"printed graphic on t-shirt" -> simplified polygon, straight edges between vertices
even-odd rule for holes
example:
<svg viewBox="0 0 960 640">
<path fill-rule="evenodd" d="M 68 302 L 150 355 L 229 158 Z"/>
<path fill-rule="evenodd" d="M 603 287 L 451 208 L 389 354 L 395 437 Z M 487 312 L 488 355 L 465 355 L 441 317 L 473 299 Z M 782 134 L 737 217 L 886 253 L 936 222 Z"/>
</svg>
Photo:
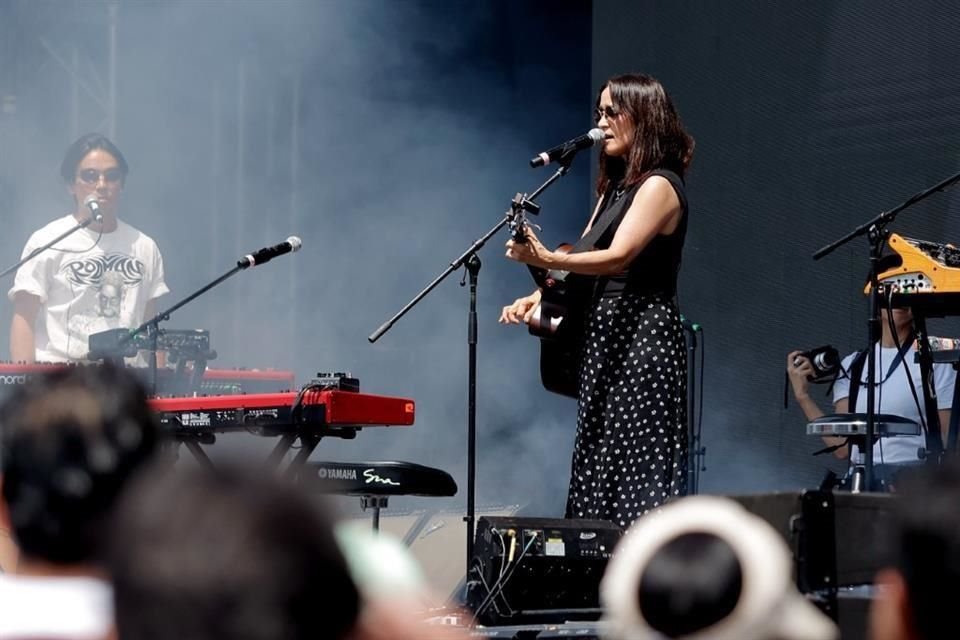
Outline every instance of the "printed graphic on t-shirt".
<svg viewBox="0 0 960 640">
<path fill-rule="evenodd" d="M 94 285 L 99 286 L 106 273 L 116 273 L 121 277 L 123 284 L 129 286 L 139 284 L 143 280 L 144 264 L 135 257 L 118 253 L 112 253 L 103 255 L 87 257 L 65 263 L 61 268 L 61 272 L 65 273 L 69 281 L 77 285 Z"/>
<path fill-rule="evenodd" d="M 62 264 L 60 271 L 71 285 L 83 290 L 71 311 L 69 326 L 71 330 L 87 335 L 121 326 L 120 318 L 125 296 L 130 289 L 141 284 L 144 278 L 144 264 L 135 257 L 117 253 L 85 257 Z"/>
</svg>

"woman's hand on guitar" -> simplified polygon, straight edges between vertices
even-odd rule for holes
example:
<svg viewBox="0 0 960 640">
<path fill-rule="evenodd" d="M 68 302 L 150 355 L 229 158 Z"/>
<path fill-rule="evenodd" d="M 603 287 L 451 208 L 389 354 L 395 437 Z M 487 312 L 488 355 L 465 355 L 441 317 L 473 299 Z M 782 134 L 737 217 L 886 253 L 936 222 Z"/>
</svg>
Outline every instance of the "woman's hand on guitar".
<svg viewBox="0 0 960 640">
<path fill-rule="evenodd" d="M 540 301 L 542 291 L 538 290 L 528 296 L 517 299 L 510 305 L 504 307 L 498 322 L 504 324 L 511 323 L 515 324 L 528 323 Z"/>
<path fill-rule="evenodd" d="M 506 257 L 523 263 L 538 267 L 547 268 L 552 268 L 554 261 L 555 253 L 546 248 L 539 240 L 528 224 L 525 228 L 525 242 L 519 243 L 511 239 L 506 242 Z"/>
</svg>

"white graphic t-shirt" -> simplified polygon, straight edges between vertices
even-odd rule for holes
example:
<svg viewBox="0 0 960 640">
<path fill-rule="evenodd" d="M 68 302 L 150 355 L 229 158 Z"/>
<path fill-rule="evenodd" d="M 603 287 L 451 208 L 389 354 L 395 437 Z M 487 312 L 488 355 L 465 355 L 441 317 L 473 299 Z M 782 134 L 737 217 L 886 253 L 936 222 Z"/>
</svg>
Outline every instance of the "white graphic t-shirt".
<svg viewBox="0 0 960 640">
<path fill-rule="evenodd" d="M 88 335 L 114 328 L 133 328 L 143 323 L 148 302 L 168 292 L 164 279 L 162 258 L 154 240 L 121 220 L 116 230 L 102 235 L 88 228 L 79 230 L 29 261 L 18 270 L 9 296 L 12 301 L 16 293 L 22 291 L 39 297 L 42 305 L 35 330 L 37 360 L 52 362 L 84 360 L 88 353 Z M 69 215 L 52 222 L 33 234 L 24 248 L 23 257 L 76 225 L 75 217 Z"/>
</svg>

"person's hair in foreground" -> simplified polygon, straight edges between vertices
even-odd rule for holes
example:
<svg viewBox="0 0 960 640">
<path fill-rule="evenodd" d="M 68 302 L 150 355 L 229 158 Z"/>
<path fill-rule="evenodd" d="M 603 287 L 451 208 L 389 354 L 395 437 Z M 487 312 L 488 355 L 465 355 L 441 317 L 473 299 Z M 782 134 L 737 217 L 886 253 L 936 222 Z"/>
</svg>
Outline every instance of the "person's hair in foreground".
<svg viewBox="0 0 960 640">
<path fill-rule="evenodd" d="M 334 537 L 332 523 L 306 495 L 262 471 L 256 475 L 239 469 L 213 470 L 203 468 L 159 476 L 144 476 L 121 502 L 109 566 L 115 589 L 115 611 L 118 636 L 124 640 L 319 640 L 344 638 L 356 627 L 361 600 Z"/>
<path fill-rule="evenodd" d="M 693 640 L 834 640 L 839 634 L 831 621 L 798 593 L 792 581 L 792 559 L 783 539 L 765 522 L 729 499 L 697 496 L 678 500 L 639 519 L 619 543 L 601 585 L 601 600 L 612 638 L 619 640 L 650 640 L 667 638 Z"/>
<path fill-rule="evenodd" d="M 127 372 L 112 366 L 70 366 L 35 378 L 12 392 L 0 409 L 0 438 L 3 505 L 23 557 L 58 564 L 99 564 L 113 508 L 132 475 L 150 459 L 157 448 L 158 431 L 141 385 Z"/>
<path fill-rule="evenodd" d="M 920 468 L 902 473 L 897 486 L 897 513 L 892 539 L 894 566 L 878 573 L 877 582 L 881 587 L 880 597 L 873 601 L 871 609 L 871 631 L 873 640 L 936 640 L 956 637 L 954 610 L 960 594 L 960 460 L 954 456 L 939 466 Z"/>
</svg>

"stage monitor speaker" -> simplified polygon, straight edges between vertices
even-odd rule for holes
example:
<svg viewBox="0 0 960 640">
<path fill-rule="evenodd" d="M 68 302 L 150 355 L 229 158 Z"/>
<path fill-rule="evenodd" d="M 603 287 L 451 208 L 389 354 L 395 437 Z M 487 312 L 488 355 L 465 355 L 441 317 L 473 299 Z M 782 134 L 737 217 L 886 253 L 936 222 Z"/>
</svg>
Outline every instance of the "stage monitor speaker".
<svg viewBox="0 0 960 640">
<path fill-rule="evenodd" d="M 893 522 L 895 498 L 893 494 L 808 491 L 776 493 L 732 497 L 747 509 L 765 520 L 778 531 L 794 552 L 798 571 L 798 585 L 805 591 L 831 586 L 848 586 L 872 583 L 876 572 L 891 562 L 890 537 Z"/>
<path fill-rule="evenodd" d="M 485 517 L 479 519 L 467 590 L 467 605 L 484 625 L 508 625 L 595 619 L 599 617 L 599 584 L 610 556 L 622 533 L 621 527 L 606 521 L 535 518 Z"/>
</svg>

